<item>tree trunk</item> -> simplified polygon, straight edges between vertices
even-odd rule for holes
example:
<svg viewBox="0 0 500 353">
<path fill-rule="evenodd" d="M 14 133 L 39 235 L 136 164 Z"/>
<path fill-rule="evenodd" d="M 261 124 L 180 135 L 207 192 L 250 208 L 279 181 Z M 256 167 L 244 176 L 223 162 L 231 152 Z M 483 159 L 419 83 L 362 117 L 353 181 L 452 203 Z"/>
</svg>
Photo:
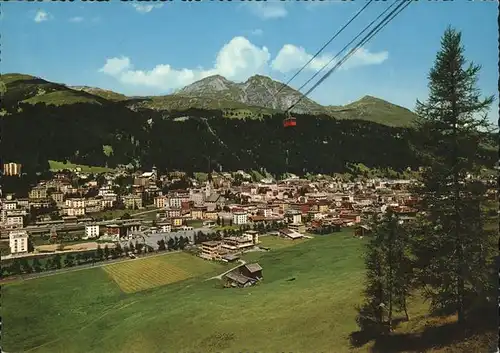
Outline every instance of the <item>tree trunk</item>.
<svg viewBox="0 0 500 353">
<path fill-rule="evenodd" d="M 403 293 L 402 304 L 403 304 L 403 308 L 405 315 L 406 321 L 409 321 L 409 315 L 407 310 L 406 297 Z"/>
</svg>

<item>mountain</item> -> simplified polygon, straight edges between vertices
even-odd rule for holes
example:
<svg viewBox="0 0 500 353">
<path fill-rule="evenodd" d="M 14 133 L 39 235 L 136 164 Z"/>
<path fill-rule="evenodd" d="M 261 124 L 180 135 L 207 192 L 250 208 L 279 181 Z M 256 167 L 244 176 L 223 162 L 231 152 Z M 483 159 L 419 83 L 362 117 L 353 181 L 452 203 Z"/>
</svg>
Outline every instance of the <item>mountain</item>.
<svg viewBox="0 0 500 353">
<path fill-rule="evenodd" d="M 280 110 L 285 110 L 295 103 L 302 97 L 301 93 L 283 84 L 268 77 L 260 75 L 251 76 L 245 83 L 235 83 L 230 81 L 219 75 L 215 75 L 203 79 L 185 87 L 175 94 L 184 96 L 207 97 L 238 102 L 251 106 L 256 106 Z M 293 111 L 299 113 L 322 112 L 324 107 L 306 97 L 304 97 L 297 105 Z"/>
<path fill-rule="evenodd" d="M 127 96 L 119 93 L 114 92 L 110 90 L 107 90 L 99 88 L 84 86 L 69 86 L 70 89 L 78 91 L 82 91 L 91 94 L 91 95 L 98 96 L 105 99 L 113 101 L 123 101 L 129 99 Z"/>
<path fill-rule="evenodd" d="M 63 84 L 54 83 L 40 78 L 28 75 L 14 73 L 12 74 L 4 74 L 0 76 L 0 91 L 2 94 L 2 103 L 4 106 L 15 105 L 22 103 L 29 103 L 31 104 L 42 103 L 61 106 L 62 105 L 80 103 L 100 104 L 105 104 L 106 100 L 101 97 L 82 91 L 73 90 Z"/>
<path fill-rule="evenodd" d="M 219 75 L 210 76 L 189 85 L 172 94 L 162 96 L 128 97 L 122 94 L 99 88 L 84 86 L 68 86 L 48 81 L 34 76 L 19 74 L 5 74 L 0 77 L 0 91 L 3 95 L 3 102 L 7 105 L 15 105 L 25 103 L 35 104 L 40 103 L 59 106 L 70 104 L 83 103 L 102 105 L 120 104 L 134 111 L 143 110 L 163 111 L 169 113 L 187 111 L 191 109 L 212 110 L 219 110 L 224 118 L 253 119 L 261 119 L 282 112 L 301 99 L 297 106 L 292 110 L 293 114 L 327 115 L 336 119 L 363 120 L 396 127 L 411 126 L 416 116 L 410 110 L 374 97 L 366 96 L 356 102 L 341 106 L 323 106 L 306 97 L 292 88 L 266 76 L 256 75 L 241 83 L 235 83 Z"/>
</svg>

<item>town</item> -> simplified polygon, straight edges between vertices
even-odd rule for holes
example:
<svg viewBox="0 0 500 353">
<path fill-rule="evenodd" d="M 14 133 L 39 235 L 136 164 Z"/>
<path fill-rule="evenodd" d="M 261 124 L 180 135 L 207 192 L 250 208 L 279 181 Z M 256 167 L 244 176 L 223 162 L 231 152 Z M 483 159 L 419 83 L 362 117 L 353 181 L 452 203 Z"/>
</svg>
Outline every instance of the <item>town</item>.
<svg viewBox="0 0 500 353">
<path fill-rule="evenodd" d="M 2 52 L 3 73 L 0 78 L 2 130 L 0 172 L 0 263 L 2 352 L 137 353 L 194 352 L 472 353 L 499 352 L 496 320 L 499 255 L 498 250 L 498 123 L 495 49 L 496 9 L 457 2 L 433 6 L 412 0 L 385 2 L 370 1 L 328 6 L 303 2 L 266 2 L 245 6 L 178 6 L 132 3 L 106 7 L 39 5 L 33 10 L 10 3 L 2 7 L 8 50 Z"/>
<path fill-rule="evenodd" d="M 330 233 L 345 227 L 354 227 L 361 236 L 370 229 L 365 223 L 368 217 L 390 208 L 409 221 L 416 215 L 415 200 L 407 189 L 413 180 L 372 180 L 349 182 L 319 176 L 313 181 L 292 176 L 279 182 L 271 179 L 252 180 L 252 176 L 242 171 L 234 173 L 214 173 L 204 182 L 186 177 L 184 173 L 178 172 L 160 175 L 157 170 L 133 173 L 123 170 L 94 175 L 76 170 L 55 171 L 52 179 L 42 181 L 31 189 L 26 199 L 7 193 L 2 200 L 2 243 L 8 237 L 8 247 L 3 246 L 2 260 L 94 250 L 103 243 L 109 248 L 136 243 L 146 251 L 158 251 L 162 239 L 168 247 L 175 247 L 174 238 L 186 237 L 186 245 L 199 246 L 199 256 L 211 260 L 233 261 L 237 254 L 259 246 L 259 235 L 270 234 L 292 240 L 307 236 L 305 232 L 314 234 Z M 13 173 L 22 166 L 11 163 L 4 166 L 6 176 Z M 200 242 L 196 239 L 198 230 L 206 235 L 207 241 Z M 180 190 L 174 187 L 180 184 L 190 185 Z"/>
<path fill-rule="evenodd" d="M 53 177 L 32 187 L 27 198 L 7 193 L 2 200 L 2 260 L 45 258 L 66 254 L 77 255 L 97 251 L 104 252 L 104 260 L 121 257 L 134 258 L 163 250 L 192 248 L 192 252 L 204 259 L 229 262 L 237 261 L 240 255 L 248 251 L 267 250 L 266 246 L 260 246 L 259 236 L 280 237 L 292 241 L 315 234 L 328 234 L 349 227 L 355 236 L 364 236 L 370 233 L 369 218 L 390 209 L 399 215 L 400 220 L 408 222 L 415 218 L 417 200 L 408 189 L 415 181 L 410 179 L 367 179 L 350 182 L 319 175 L 312 181 L 294 176 L 278 181 L 267 178 L 257 180 L 244 171 L 206 174 L 197 179 L 189 178 L 180 171 L 161 175 L 156 169 L 145 172 L 131 172 L 124 168 L 115 171 L 92 175 L 77 168 L 53 173 Z M 21 174 L 22 165 L 11 163 L 4 165 L 4 175 Z M 3 266 L 5 275 L 14 275 L 27 270 L 19 267 L 18 273 L 7 273 L 9 267 Z M 493 200 L 496 194 L 495 184 L 492 178 L 490 193 Z"/>
</svg>

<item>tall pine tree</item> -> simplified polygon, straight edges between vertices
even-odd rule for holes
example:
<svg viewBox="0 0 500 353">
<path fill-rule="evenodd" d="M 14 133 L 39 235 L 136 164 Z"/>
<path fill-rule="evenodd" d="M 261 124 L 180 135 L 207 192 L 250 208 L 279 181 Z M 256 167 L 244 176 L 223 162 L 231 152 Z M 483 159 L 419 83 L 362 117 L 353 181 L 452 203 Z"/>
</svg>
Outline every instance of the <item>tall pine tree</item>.
<svg viewBox="0 0 500 353">
<path fill-rule="evenodd" d="M 429 76 L 429 96 L 426 102 L 417 102 L 419 146 L 414 146 L 420 154 L 424 168 L 420 185 L 416 191 L 421 198 L 421 208 L 424 212 L 420 220 L 418 238 L 414 239 L 418 280 L 424 286 L 427 297 L 431 299 L 432 309 L 444 313 L 457 313 L 460 324 L 465 322 L 467 310 L 473 302 L 486 293 L 488 280 L 486 271 L 489 259 L 490 236 L 484 229 L 484 219 L 481 208 L 486 190 L 484 184 L 470 177 L 479 174 L 478 158 L 480 144 L 490 126 L 486 115 L 494 97 L 482 98 L 477 83 L 480 66 L 471 63 L 467 64 L 461 42 L 461 33 L 449 27 L 442 36 L 441 47 Z"/>
<path fill-rule="evenodd" d="M 409 246 L 408 233 L 401 223 L 399 218 L 390 208 L 381 218 L 375 217 L 372 223 L 373 232 L 367 245 L 365 255 L 365 264 L 367 272 L 366 287 L 364 291 L 365 299 L 364 305 L 358 309 L 359 314 L 356 320 L 361 329 L 365 331 L 380 332 L 392 329 L 394 313 L 404 311 L 408 320 L 406 301 L 410 291 L 411 271 L 411 263 L 408 253 Z"/>
</svg>

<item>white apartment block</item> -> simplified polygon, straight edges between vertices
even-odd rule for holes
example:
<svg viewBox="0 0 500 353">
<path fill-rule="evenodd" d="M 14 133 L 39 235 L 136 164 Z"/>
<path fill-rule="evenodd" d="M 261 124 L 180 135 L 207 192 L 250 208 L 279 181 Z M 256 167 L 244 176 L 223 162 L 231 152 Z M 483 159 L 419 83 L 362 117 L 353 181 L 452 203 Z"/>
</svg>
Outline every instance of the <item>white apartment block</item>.
<svg viewBox="0 0 500 353">
<path fill-rule="evenodd" d="M 170 233 L 172 229 L 170 224 L 165 224 L 167 225 L 162 225 L 160 229 L 161 229 L 161 232 L 166 233 Z"/>
<path fill-rule="evenodd" d="M 181 208 L 182 204 L 182 199 L 179 197 L 171 197 L 169 200 L 169 206 L 173 208 Z"/>
<path fill-rule="evenodd" d="M 19 215 L 7 215 L 5 224 L 6 222 L 7 227 L 12 228 L 22 228 L 24 224 L 24 220 L 23 216 Z"/>
<path fill-rule="evenodd" d="M 233 224 L 236 225 L 240 225 L 247 224 L 248 222 L 248 216 L 247 212 L 235 212 L 233 215 Z"/>
<path fill-rule="evenodd" d="M 5 201 L 3 204 L 3 209 L 6 210 L 13 210 L 17 209 L 17 201 Z"/>
<path fill-rule="evenodd" d="M 95 224 L 91 225 L 86 225 L 85 228 L 85 239 L 93 238 L 97 238 L 99 235 L 99 225 Z"/>
<path fill-rule="evenodd" d="M 272 209 L 270 208 L 264 208 L 262 211 L 263 216 L 266 218 L 268 218 L 272 216 Z"/>
<path fill-rule="evenodd" d="M 28 253 L 28 235 L 26 231 L 11 231 L 9 234 L 9 242 L 10 250 L 11 254 Z"/>
<path fill-rule="evenodd" d="M 166 196 L 156 196 L 154 200 L 154 204 L 156 208 L 162 208 L 160 209 L 166 208 L 166 207 L 168 204 L 168 200 Z"/>
<path fill-rule="evenodd" d="M 85 199 L 83 198 L 71 198 L 73 199 L 68 199 L 65 201 L 65 205 L 68 207 L 73 208 L 83 208 L 86 206 L 85 203 Z"/>
<path fill-rule="evenodd" d="M 84 216 L 85 214 L 85 208 L 79 208 L 69 207 L 71 208 L 67 208 L 67 215 L 70 216 Z"/>
</svg>

